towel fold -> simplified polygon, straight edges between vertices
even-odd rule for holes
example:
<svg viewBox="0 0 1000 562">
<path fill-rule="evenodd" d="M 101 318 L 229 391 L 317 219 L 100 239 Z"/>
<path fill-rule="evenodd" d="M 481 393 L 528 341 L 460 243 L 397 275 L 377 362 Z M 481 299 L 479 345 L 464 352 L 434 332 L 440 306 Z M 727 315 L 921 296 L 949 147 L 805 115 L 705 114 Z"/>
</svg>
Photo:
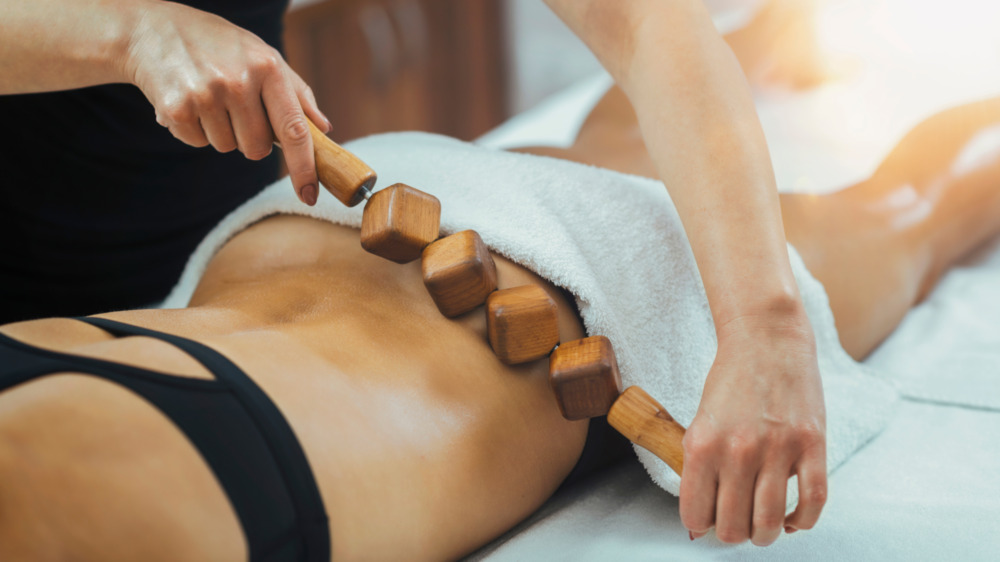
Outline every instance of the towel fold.
<svg viewBox="0 0 1000 562">
<path fill-rule="evenodd" d="M 379 186 L 402 182 L 436 195 L 442 202 L 442 235 L 475 228 L 490 248 L 573 293 L 588 333 L 605 335 L 613 342 L 625 385 L 640 385 L 661 402 L 682 425 L 688 426 L 696 413 L 702 388 L 716 351 L 715 331 L 705 292 L 689 245 L 672 202 L 661 182 L 551 158 L 503 152 L 423 133 L 395 133 L 360 139 L 347 146 L 379 173 Z M 815 333 L 827 407 L 828 469 L 833 470 L 886 425 L 898 396 L 891 386 L 869 375 L 840 346 L 824 289 L 808 272 L 794 248 L 789 246 L 790 261 Z M 227 217 L 200 245 L 164 307 L 185 307 L 212 256 L 231 237 L 260 218 L 277 213 L 305 215 L 359 228 L 363 209 L 345 207 L 326 193 L 314 208 L 300 204 L 286 179 L 273 185 Z M 654 482 L 677 495 L 680 478 L 646 450 L 636 450 Z M 796 498 L 792 481 L 789 502 Z"/>
</svg>

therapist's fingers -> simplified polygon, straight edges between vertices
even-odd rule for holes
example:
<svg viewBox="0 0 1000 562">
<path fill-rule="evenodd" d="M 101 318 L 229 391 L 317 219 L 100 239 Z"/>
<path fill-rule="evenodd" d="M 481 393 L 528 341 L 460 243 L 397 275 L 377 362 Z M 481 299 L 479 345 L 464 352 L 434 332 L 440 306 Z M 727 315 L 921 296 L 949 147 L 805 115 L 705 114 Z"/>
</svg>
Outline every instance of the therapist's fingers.
<svg viewBox="0 0 1000 562">
<path fill-rule="evenodd" d="M 201 113 L 200 118 L 201 125 L 207 139 L 212 146 L 218 151 L 224 153 L 230 152 L 237 148 L 237 144 L 232 125 L 229 115 L 224 107 L 213 107 L 205 110 Z"/>
<path fill-rule="evenodd" d="M 789 515 L 785 521 L 786 532 L 810 529 L 815 525 L 826 502 L 828 490 L 826 463 L 825 443 L 809 451 L 799 462 L 797 468 L 799 495 L 798 504 L 794 512 Z"/>
<path fill-rule="evenodd" d="M 193 104 L 176 102 L 169 104 L 162 108 L 157 108 L 156 115 L 156 121 L 162 126 L 167 128 L 173 136 L 188 145 L 199 148 L 208 146 L 209 142 L 201 125 L 198 113 Z"/>
<path fill-rule="evenodd" d="M 308 118 L 324 133 L 330 133 L 332 130 L 332 125 L 326 116 L 319 108 L 313 91 L 295 72 L 291 71 L 291 79 L 301 106 Z"/>
<path fill-rule="evenodd" d="M 699 440 L 696 429 L 692 426 L 687 432 L 683 440 L 684 454 L 684 465 L 680 488 L 680 501 L 679 506 L 682 523 L 692 534 L 692 538 L 697 538 L 709 531 L 715 522 L 717 482 L 717 471 L 710 450 L 703 441 Z"/>
<path fill-rule="evenodd" d="M 310 129 L 296 93 L 288 77 L 283 74 L 279 78 L 265 81 L 263 85 L 262 96 L 274 135 L 280 144 L 293 186 L 300 199 L 308 205 L 315 205 L 318 195 L 318 181 Z"/>
<path fill-rule="evenodd" d="M 750 536 L 755 481 L 756 477 L 756 465 L 749 459 L 741 459 L 728 465 L 720 471 L 716 513 L 715 531 L 718 539 L 725 543 L 735 544 L 745 542 Z"/>
<path fill-rule="evenodd" d="M 753 503 L 753 515 L 751 525 L 751 542 L 758 546 L 767 546 L 773 543 L 781 534 L 785 518 L 786 497 L 787 485 L 791 467 L 787 461 L 764 468 L 758 475 Z"/>
<path fill-rule="evenodd" d="M 259 91 L 256 90 L 235 100 L 229 105 L 229 113 L 239 150 L 250 160 L 260 160 L 270 155 L 273 149 L 274 136 L 266 113 L 263 109 Z"/>
</svg>

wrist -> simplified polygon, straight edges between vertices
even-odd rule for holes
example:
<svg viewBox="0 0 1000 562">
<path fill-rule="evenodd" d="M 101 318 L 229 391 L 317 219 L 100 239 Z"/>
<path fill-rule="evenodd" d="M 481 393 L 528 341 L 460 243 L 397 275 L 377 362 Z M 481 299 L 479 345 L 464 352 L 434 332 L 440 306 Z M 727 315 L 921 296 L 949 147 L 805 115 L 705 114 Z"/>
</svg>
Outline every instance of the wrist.
<svg viewBox="0 0 1000 562">
<path fill-rule="evenodd" d="M 810 323 L 802 300 L 796 290 L 781 290 L 745 303 L 739 310 L 715 318 L 716 333 L 719 343 L 734 341 L 765 341 L 786 340 L 808 342 L 812 344 L 814 340 Z"/>
<path fill-rule="evenodd" d="M 116 77 L 118 82 L 136 84 L 136 75 L 140 60 L 143 43 L 149 40 L 149 34 L 155 30 L 155 26 L 150 23 L 164 2 L 147 0 L 131 0 L 121 3 L 118 12 L 117 28 L 108 51 L 107 64 Z"/>
</svg>

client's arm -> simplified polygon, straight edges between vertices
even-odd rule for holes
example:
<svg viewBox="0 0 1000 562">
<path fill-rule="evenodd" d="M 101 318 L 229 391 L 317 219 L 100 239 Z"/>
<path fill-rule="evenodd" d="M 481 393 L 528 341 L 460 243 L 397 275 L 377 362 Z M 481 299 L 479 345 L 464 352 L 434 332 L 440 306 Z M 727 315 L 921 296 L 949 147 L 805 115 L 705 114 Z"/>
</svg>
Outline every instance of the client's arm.
<svg viewBox="0 0 1000 562">
<path fill-rule="evenodd" d="M 769 544 L 779 536 L 782 525 L 804 530 L 815 525 L 826 496 L 825 412 L 812 332 L 789 264 L 776 189 L 767 148 L 749 91 L 733 54 L 716 31 L 700 0 L 664 2 L 632 0 L 619 2 L 548 0 L 553 9 L 584 39 L 627 94 L 637 113 L 647 148 L 679 212 L 701 272 L 717 330 L 718 352 L 706 382 L 700 408 L 685 437 L 685 466 L 681 488 L 681 515 L 685 526 L 700 535 L 714 525 L 721 541 L 738 542 L 751 538 L 755 544 Z M 796 512 L 785 518 L 785 487 L 789 475 L 798 473 L 801 498 Z"/>
</svg>

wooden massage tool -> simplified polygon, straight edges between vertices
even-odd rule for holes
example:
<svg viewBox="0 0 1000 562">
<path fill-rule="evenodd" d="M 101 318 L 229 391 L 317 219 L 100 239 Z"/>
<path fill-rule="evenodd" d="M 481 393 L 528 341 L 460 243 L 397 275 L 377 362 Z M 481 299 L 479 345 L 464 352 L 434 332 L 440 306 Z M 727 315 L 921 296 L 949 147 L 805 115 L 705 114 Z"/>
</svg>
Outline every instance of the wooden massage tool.
<svg viewBox="0 0 1000 562">
<path fill-rule="evenodd" d="M 557 305 L 543 289 L 532 284 L 497 291 L 497 270 L 486 246 L 476 231 L 466 230 L 438 239 L 441 205 L 437 198 L 400 182 L 373 193 L 376 174 L 364 162 L 334 142 L 310 123 L 319 179 L 330 192 L 348 207 L 367 199 L 362 217 L 361 244 L 366 251 L 398 263 L 408 263 L 422 256 L 422 272 L 425 285 L 440 312 L 451 319 L 486 304 L 488 341 L 499 359 L 509 366 L 549 357 L 550 369 L 549 382 L 563 416 L 572 421 L 607 415 L 609 424 L 631 441 L 653 452 L 679 474 L 683 473 L 683 429 L 658 402 L 636 385 L 621 391 L 621 380 L 612 344 L 605 336 L 594 336 L 559 344 Z"/>
</svg>

